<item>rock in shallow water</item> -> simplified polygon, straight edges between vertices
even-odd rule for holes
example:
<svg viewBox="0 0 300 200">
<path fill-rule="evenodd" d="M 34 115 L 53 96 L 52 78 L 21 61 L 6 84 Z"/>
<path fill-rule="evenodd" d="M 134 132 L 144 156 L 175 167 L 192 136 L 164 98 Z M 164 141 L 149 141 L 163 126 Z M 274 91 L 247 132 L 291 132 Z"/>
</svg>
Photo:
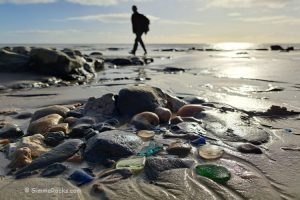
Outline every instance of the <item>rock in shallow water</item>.
<svg viewBox="0 0 300 200">
<path fill-rule="evenodd" d="M 0 130 L 0 138 L 16 138 L 21 137 L 25 134 L 24 133 L 17 125 L 8 123 L 9 124 L 5 124 Z"/>
<path fill-rule="evenodd" d="M 72 156 L 82 148 L 84 144 L 84 142 L 78 139 L 72 139 L 67 141 L 52 149 L 48 152 L 35 159 L 31 164 L 25 167 L 18 171 L 17 172 L 16 174 L 20 174 L 26 172 L 32 171 L 43 168 L 51 164 L 58 162 L 62 162 L 66 160 Z"/>
<path fill-rule="evenodd" d="M 113 160 L 132 155 L 136 154 L 138 150 L 142 144 L 142 140 L 134 134 L 128 132 L 116 130 L 111 130 L 113 131 L 109 131 L 97 134 L 88 140 L 86 150 L 85 148 L 84 157 L 86 161 L 96 163 L 104 162 L 109 159 Z"/>
<path fill-rule="evenodd" d="M 186 159 L 171 158 L 151 157 L 150 157 L 146 159 L 145 170 L 147 177 L 151 180 L 155 180 L 159 175 L 161 173 L 168 170 L 182 168 L 191 168 L 195 161 Z"/>
</svg>

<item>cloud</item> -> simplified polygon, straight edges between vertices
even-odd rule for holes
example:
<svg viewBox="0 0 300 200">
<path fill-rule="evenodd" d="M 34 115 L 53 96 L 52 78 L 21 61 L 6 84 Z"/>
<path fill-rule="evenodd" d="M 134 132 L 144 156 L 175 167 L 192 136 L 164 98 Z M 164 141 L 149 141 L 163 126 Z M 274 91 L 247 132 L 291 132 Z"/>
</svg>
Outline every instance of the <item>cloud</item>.
<svg viewBox="0 0 300 200">
<path fill-rule="evenodd" d="M 242 8 L 259 7 L 263 7 L 277 9 L 286 7 L 286 6 L 294 1 L 295 0 L 209 0 L 209 1 L 206 6 L 208 8 L 213 7 L 232 8 Z"/>
<path fill-rule="evenodd" d="M 226 14 L 230 17 L 240 17 L 241 15 L 241 13 L 234 12 L 232 13 L 231 13 Z"/>
<path fill-rule="evenodd" d="M 244 22 L 256 23 L 269 24 L 278 24 L 291 25 L 295 25 L 300 24 L 300 18 L 293 17 L 284 15 L 279 15 L 275 16 L 268 16 L 250 17 L 242 17 L 235 19 Z"/>
<path fill-rule="evenodd" d="M 62 34 L 79 33 L 82 31 L 75 29 L 55 30 L 51 30 L 39 29 L 30 29 L 28 30 L 20 30 L 10 31 L 7 33 L 14 34 L 56 34 L 54 35 Z"/>
<path fill-rule="evenodd" d="M 0 4 L 10 3 L 13 4 L 38 4 L 53 3 L 57 1 L 55 0 L 0 0 Z"/>
<path fill-rule="evenodd" d="M 130 0 L 69 0 L 65 0 L 68 2 L 82 5 L 93 6 L 109 6 L 116 5 L 120 3 L 126 2 L 130 2 L 130 1 Z M 131 0 L 131 1 L 132 1 L 135 2 L 141 2 L 152 1 L 150 0 Z"/>
</svg>

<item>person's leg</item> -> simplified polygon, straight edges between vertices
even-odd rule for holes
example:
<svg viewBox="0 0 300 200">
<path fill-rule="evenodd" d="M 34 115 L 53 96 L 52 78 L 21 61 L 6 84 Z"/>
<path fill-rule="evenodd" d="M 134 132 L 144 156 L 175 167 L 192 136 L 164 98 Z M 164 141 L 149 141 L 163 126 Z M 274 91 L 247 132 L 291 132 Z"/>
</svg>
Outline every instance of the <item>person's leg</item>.
<svg viewBox="0 0 300 200">
<path fill-rule="evenodd" d="M 140 34 L 139 37 L 139 41 L 143 49 L 145 54 L 147 54 L 147 52 L 146 48 L 142 39 L 142 34 Z"/>
<path fill-rule="evenodd" d="M 139 37 L 137 33 L 136 36 L 133 48 L 131 52 L 131 54 L 135 55 L 136 51 L 138 47 Z"/>
</svg>

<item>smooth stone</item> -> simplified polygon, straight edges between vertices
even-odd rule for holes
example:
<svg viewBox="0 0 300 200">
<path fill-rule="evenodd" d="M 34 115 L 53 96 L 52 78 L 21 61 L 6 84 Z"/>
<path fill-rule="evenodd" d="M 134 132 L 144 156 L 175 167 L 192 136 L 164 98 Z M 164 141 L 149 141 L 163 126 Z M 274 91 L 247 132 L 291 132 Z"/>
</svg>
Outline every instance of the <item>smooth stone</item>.
<svg viewBox="0 0 300 200">
<path fill-rule="evenodd" d="M 250 153 L 257 154 L 261 154 L 263 153 L 261 149 L 258 147 L 252 144 L 246 143 L 247 144 L 242 144 L 237 147 L 237 149 L 238 151 L 243 153 L 247 153 L 252 154 Z"/>
<path fill-rule="evenodd" d="M 64 132 L 60 131 L 61 132 L 49 132 L 46 136 L 44 140 L 45 144 L 49 145 L 47 146 L 51 146 L 53 147 L 58 145 L 64 141 L 65 137 L 65 136 Z"/>
<path fill-rule="evenodd" d="M 43 135 L 39 134 L 35 134 L 35 135 L 24 137 L 18 142 L 17 141 L 17 146 L 18 148 L 23 147 L 27 147 L 31 150 L 31 154 L 33 158 L 39 157 L 41 155 L 49 151 L 50 149 L 45 145 L 44 140 L 45 139 Z"/>
<path fill-rule="evenodd" d="M 66 117 L 71 117 L 80 118 L 84 116 L 81 112 L 77 111 L 74 111 L 72 110 L 68 112 Z"/>
<path fill-rule="evenodd" d="M 69 132 L 69 124 L 67 123 L 61 123 L 56 125 L 55 125 L 50 128 L 49 131 L 50 132 L 57 132 L 61 131 L 66 134 Z"/>
<path fill-rule="evenodd" d="M 24 172 L 32 171 L 43 168 L 54 163 L 59 162 L 63 162 L 74 155 L 76 153 L 83 147 L 84 143 L 82 140 L 76 139 L 71 139 L 55 147 L 48 152 L 35 159 L 31 164 L 25 167 L 18 171 L 17 172 L 16 174 L 20 174 Z"/>
<path fill-rule="evenodd" d="M 99 98 L 92 97 L 88 99 L 88 101 L 85 105 L 83 110 L 83 114 L 86 116 L 90 116 L 94 117 L 98 119 L 98 121 L 103 121 L 106 119 L 112 118 L 113 117 L 117 115 L 117 112 L 115 104 L 115 99 L 114 94 L 108 93 L 110 94 L 106 94 Z"/>
<path fill-rule="evenodd" d="M 159 118 L 155 113 L 149 112 L 141 112 L 143 113 L 136 114 L 132 119 L 130 123 L 132 125 L 137 129 L 142 129 L 149 130 L 153 129 L 157 126 L 159 125 Z"/>
<path fill-rule="evenodd" d="M 85 116 L 80 118 L 76 121 L 76 125 L 79 124 L 88 124 L 92 125 L 96 124 L 96 121 L 94 117 Z"/>
<path fill-rule="evenodd" d="M 185 105 L 186 105 L 186 102 L 185 101 L 180 99 L 177 97 L 171 95 L 167 93 L 164 93 L 164 98 L 167 103 L 165 107 L 166 107 L 171 110 L 170 111 L 174 113 L 178 112 L 179 109 Z"/>
<path fill-rule="evenodd" d="M 57 114 L 51 114 L 38 119 L 39 120 L 33 121 L 31 122 L 27 130 L 28 134 L 32 135 L 37 134 L 41 134 L 43 135 L 48 132 L 51 128 L 52 127 L 58 124 L 63 120 L 62 116 Z"/>
<path fill-rule="evenodd" d="M 1 139 L 0 141 L 0 145 L 6 145 L 10 143 L 10 140 L 8 139 Z"/>
<path fill-rule="evenodd" d="M 56 176 L 64 172 L 67 168 L 64 164 L 59 163 L 55 163 L 50 165 L 41 172 L 41 176 L 44 177 L 51 177 Z"/>
<path fill-rule="evenodd" d="M 69 124 L 69 127 L 71 127 L 75 125 L 78 119 L 79 118 L 73 117 L 68 117 L 64 119 L 64 122 Z"/>
<path fill-rule="evenodd" d="M 145 172 L 147 176 L 150 180 L 155 180 L 158 178 L 159 174 L 165 171 L 174 169 L 185 168 L 191 168 L 194 163 L 194 161 L 189 159 L 169 158 L 155 157 L 150 157 L 146 159 L 145 170 Z"/>
<path fill-rule="evenodd" d="M 231 173 L 224 167 L 215 165 L 199 165 L 197 166 L 196 167 L 196 172 L 198 175 L 206 177 L 216 182 L 221 184 L 225 184 L 229 181 L 231 177 Z"/>
<path fill-rule="evenodd" d="M 17 125 L 8 123 L 9 124 L 5 124 L 0 130 L 0 138 L 16 138 L 21 137 L 25 134 L 24 133 Z"/>
<path fill-rule="evenodd" d="M 31 150 L 27 147 L 23 147 L 18 149 L 13 153 L 12 158 L 12 160 L 8 166 L 7 167 L 12 169 L 16 169 L 24 167 L 28 165 L 32 162 Z"/>
<path fill-rule="evenodd" d="M 27 177 L 35 175 L 39 173 L 36 169 L 35 171 L 29 171 L 18 174 L 16 174 L 15 179 L 18 179 L 16 180 L 20 179 L 29 178 Z"/>
<path fill-rule="evenodd" d="M 154 112 L 155 113 L 158 115 L 160 123 L 169 123 L 170 120 L 172 115 L 171 111 L 167 108 L 159 107 L 155 109 Z"/>
<path fill-rule="evenodd" d="M 200 97 L 192 97 L 188 96 L 190 97 L 186 97 L 182 100 L 184 100 L 190 104 L 201 104 L 206 102 L 206 100 Z"/>
<path fill-rule="evenodd" d="M 135 116 L 133 115 L 140 113 L 147 111 L 152 112 L 163 103 L 163 99 L 161 98 L 159 94 L 154 88 L 146 86 L 133 86 L 135 87 L 131 87 L 120 90 L 120 91 L 116 99 L 116 104 L 117 108 L 121 115 L 129 117 Z"/>
<path fill-rule="evenodd" d="M 200 156 L 201 157 L 208 160 L 212 160 L 217 159 L 223 156 L 224 152 L 224 151 L 221 147 L 214 145 L 207 144 L 202 146 L 201 146 L 198 151 L 198 152 Z"/>
<path fill-rule="evenodd" d="M 74 126 L 70 132 L 69 132 L 68 136 L 71 138 L 81 138 L 86 136 L 90 131 L 89 129 L 93 126 L 89 124 L 79 124 L 75 126 Z"/>
<path fill-rule="evenodd" d="M 155 135 L 155 132 L 154 131 L 142 130 L 138 132 L 137 135 L 145 142 L 153 139 Z"/>
<path fill-rule="evenodd" d="M 176 141 L 176 142 L 171 143 L 166 150 L 167 150 L 168 153 L 173 155 L 177 155 L 181 157 L 183 157 L 187 156 L 190 152 L 192 148 L 190 144 L 181 142 L 180 141 Z"/>
<path fill-rule="evenodd" d="M 69 109 L 68 108 L 64 106 L 54 105 L 55 106 L 50 106 L 36 111 L 33 115 L 31 121 L 35 121 L 39 119 L 48 115 L 55 114 L 57 114 L 63 117 L 64 118 L 65 118 L 67 114 L 67 113 L 71 110 Z"/>
<path fill-rule="evenodd" d="M 77 170 L 73 172 L 68 178 L 70 180 L 76 183 L 77 186 L 81 186 L 85 184 L 90 183 L 94 178 L 89 174 L 83 170 Z"/>
<path fill-rule="evenodd" d="M 190 104 L 189 105 L 185 105 L 178 110 L 177 115 L 183 117 L 193 117 L 198 116 L 196 115 L 202 112 L 205 111 L 204 107 L 202 105 Z"/>
<path fill-rule="evenodd" d="M 116 164 L 116 169 L 127 169 L 131 170 L 135 174 L 140 172 L 144 169 L 145 165 L 146 159 L 145 157 L 132 157 L 134 158 L 130 158 L 118 161 Z"/>
<path fill-rule="evenodd" d="M 17 119 L 28 119 L 32 117 L 34 115 L 30 112 L 24 112 L 20 113 L 13 118 Z"/>
<path fill-rule="evenodd" d="M 134 134 L 125 131 L 115 130 L 108 131 L 101 133 L 99 133 L 89 139 L 84 153 L 84 157 L 86 161 L 94 163 L 104 162 L 107 160 L 112 160 L 119 159 L 123 157 L 130 156 L 136 154 L 138 150 L 142 144 L 142 140 Z"/>
<path fill-rule="evenodd" d="M 99 173 L 97 176 L 100 184 L 101 183 L 106 184 L 110 184 L 115 183 L 121 180 L 126 179 L 132 176 L 133 174 L 133 172 L 129 169 L 124 168 L 122 169 L 118 169 L 104 170 L 106 171 Z"/>
</svg>

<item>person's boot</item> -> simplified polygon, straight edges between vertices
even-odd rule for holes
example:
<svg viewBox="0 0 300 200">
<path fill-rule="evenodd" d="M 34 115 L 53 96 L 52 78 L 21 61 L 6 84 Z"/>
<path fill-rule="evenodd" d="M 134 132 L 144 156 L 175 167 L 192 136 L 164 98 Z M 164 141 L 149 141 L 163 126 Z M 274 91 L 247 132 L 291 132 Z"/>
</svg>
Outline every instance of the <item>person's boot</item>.
<svg viewBox="0 0 300 200">
<path fill-rule="evenodd" d="M 135 57 L 135 52 L 132 50 L 128 53 L 134 55 Z"/>
</svg>

